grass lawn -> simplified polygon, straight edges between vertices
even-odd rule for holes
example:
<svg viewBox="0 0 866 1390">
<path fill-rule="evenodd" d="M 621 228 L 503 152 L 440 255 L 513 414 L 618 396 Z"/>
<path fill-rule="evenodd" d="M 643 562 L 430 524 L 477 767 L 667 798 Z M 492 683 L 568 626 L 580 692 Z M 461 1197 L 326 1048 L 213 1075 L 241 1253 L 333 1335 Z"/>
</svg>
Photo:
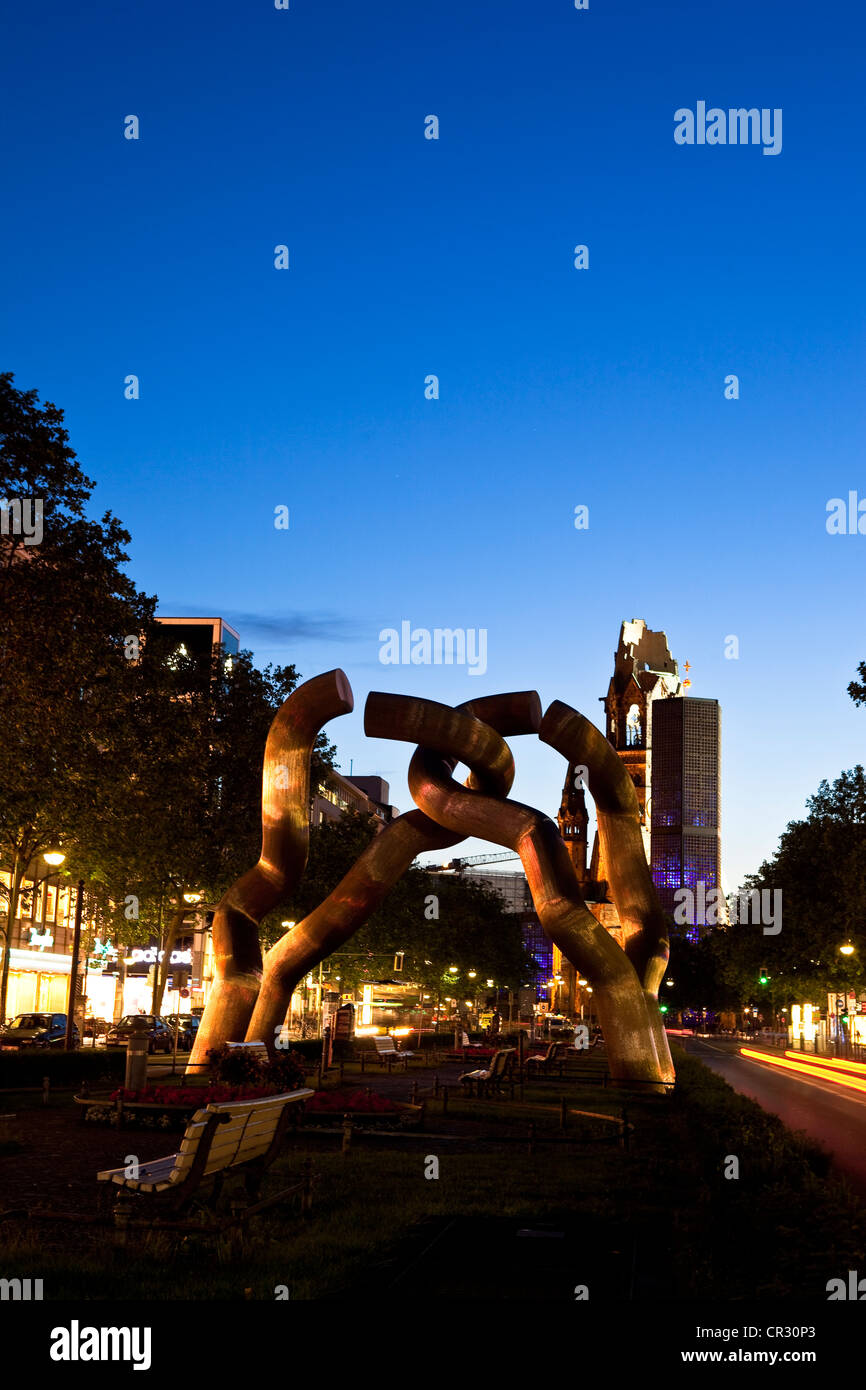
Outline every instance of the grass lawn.
<svg viewBox="0 0 866 1390">
<path fill-rule="evenodd" d="M 28 1230 L 19 1222 L 0 1225 L 0 1260 L 3 1276 L 44 1278 L 46 1298 L 136 1299 L 140 1298 L 273 1299 L 277 1286 L 288 1286 L 292 1300 L 382 1295 L 377 1269 L 390 1268 L 416 1224 L 443 1218 L 513 1218 L 522 1223 L 576 1222 L 586 1234 L 587 1248 L 598 1242 L 634 1241 L 645 1276 L 635 1297 L 651 1297 L 656 1271 L 656 1297 L 729 1299 L 753 1296 L 826 1299 L 826 1280 L 866 1263 L 866 1210 L 842 1185 L 825 1178 L 827 1158 L 695 1060 L 677 1053 L 678 1087 L 674 1097 L 651 1096 L 556 1081 L 526 1087 L 524 1102 L 451 1100 L 445 1115 L 440 1102 L 429 1102 L 424 1136 L 360 1140 L 346 1157 L 335 1151 L 336 1139 L 307 1133 L 268 1180 L 285 1186 L 307 1152 L 319 1178 L 313 1215 L 304 1223 L 290 1208 L 273 1208 L 254 1223 L 243 1256 L 233 1257 L 228 1239 L 158 1235 L 127 1251 L 113 1249 L 110 1232 L 43 1223 Z M 616 1142 L 603 1142 L 615 1127 L 573 1117 L 565 1134 L 559 1130 L 559 1100 L 565 1094 L 569 1107 L 620 1116 L 624 1102 L 634 1129 L 627 1152 Z M 424 1177 L 429 1155 L 439 1159 L 439 1178 Z M 538 1147 L 528 1154 L 525 1135 L 532 1120 Z M 725 1179 L 732 1155 L 739 1160 L 739 1178 Z M 478 1297 L 484 1297 L 483 1262 L 479 1266 Z"/>
</svg>

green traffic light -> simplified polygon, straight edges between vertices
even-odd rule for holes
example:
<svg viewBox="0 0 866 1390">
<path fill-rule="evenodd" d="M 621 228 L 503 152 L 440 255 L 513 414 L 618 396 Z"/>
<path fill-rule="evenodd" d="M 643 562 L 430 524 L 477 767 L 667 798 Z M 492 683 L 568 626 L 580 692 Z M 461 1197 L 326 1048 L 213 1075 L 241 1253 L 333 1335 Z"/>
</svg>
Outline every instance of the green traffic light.
<svg viewBox="0 0 866 1390">
<path fill-rule="evenodd" d="M 668 1011 L 668 1006 L 665 1004 L 660 1004 L 660 1012 L 665 1015 Z"/>
</svg>

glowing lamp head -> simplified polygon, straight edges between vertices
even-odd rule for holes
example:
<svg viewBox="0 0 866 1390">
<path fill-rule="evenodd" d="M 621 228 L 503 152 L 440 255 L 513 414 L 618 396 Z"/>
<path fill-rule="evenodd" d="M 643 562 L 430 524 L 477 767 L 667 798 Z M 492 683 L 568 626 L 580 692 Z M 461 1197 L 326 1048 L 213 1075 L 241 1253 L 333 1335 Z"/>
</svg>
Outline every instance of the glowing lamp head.
<svg viewBox="0 0 866 1390">
<path fill-rule="evenodd" d="M 855 949 L 853 945 L 849 942 L 840 947 L 840 953 L 846 956 L 853 954 Z"/>
<path fill-rule="evenodd" d="M 57 867 L 64 862 L 66 857 L 65 853 L 59 850 L 49 850 L 44 852 L 42 856 L 46 863 L 53 867 Z"/>
</svg>

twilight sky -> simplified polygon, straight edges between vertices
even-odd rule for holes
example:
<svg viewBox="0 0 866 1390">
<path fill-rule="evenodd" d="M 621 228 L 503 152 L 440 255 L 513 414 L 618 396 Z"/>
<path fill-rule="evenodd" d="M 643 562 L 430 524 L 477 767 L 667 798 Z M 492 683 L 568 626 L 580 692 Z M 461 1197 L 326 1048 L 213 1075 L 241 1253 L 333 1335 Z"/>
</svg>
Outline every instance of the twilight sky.
<svg viewBox="0 0 866 1390">
<path fill-rule="evenodd" d="M 19 9 L 0 55 L 0 96 L 8 203 L 0 227 L 3 366 L 62 408 L 84 471 L 98 481 L 93 510 L 112 509 L 133 534 L 131 573 L 167 614 L 223 614 L 261 663 L 294 661 L 306 677 L 340 664 L 355 688 L 356 713 L 329 726 L 344 772 L 381 772 L 406 810 L 408 746 L 364 740 L 361 714 L 368 689 L 399 690 L 453 703 L 496 690 L 533 687 L 598 719 L 622 619 L 639 618 L 667 632 L 674 657 L 691 663 L 692 694 L 719 699 L 723 717 L 723 861 L 729 891 L 766 856 L 819 781 L 865 759 L 866 719 L 845 693 L 865 652 L 866 534 L 828 535 L 828 500 L 866 494 L 864 438 L 863 84 L 866 19 L 856 2 L 594 0 L 581 12 L 568 0 L 293 0 L 287 11 L 265 1 L 76 6 L 50 1 Z M 782 110 L 782 152 L 768 158 L 759 145 L 677 145 L 674 112 L 696 106 Z M 488 671 L 379 663 L 382 628 L 486 629 Z M 552 749 L 517 739 L 515 795 L 556 815 L 565 766 Z M 574 269 L 575 245 L 589 246 L 589 269 Z M 274 508 L 289 507 L 289 530 L 274 529 Z M 139 117 L 139 140 L 123 138 L 126 116 Z M 124 399 L 128 375 L 139 376 L 140 399 Z M 439 140 L 425 139 L 426 116 L 439 117 Z M 289 247 L 289 269 L 274 268 L 278 245 Z M 439 399 L 424 399 L 429 375 L 439 376 Z M 573 526 L 579 504 L 589 507 L 589 529 Z M 739 399 L 724 398 L 729 375 L 739 377 Z M 730 635 L 739 638 L 739 659 L 724 658 Z"/>
</svg>

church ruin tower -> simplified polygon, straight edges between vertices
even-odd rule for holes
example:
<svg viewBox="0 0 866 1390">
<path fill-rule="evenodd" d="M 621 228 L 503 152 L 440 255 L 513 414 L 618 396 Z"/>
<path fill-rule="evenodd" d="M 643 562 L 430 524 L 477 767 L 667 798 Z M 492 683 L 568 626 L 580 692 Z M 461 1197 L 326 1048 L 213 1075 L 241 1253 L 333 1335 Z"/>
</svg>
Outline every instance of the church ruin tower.
<svg viewBox="0 0 866 1390">
<path fill-rule="evenodd" d="M 561 806 L 557 818 L 560 832 L 581 886 L 582 896 L 587 897 L 586 886 L 588 862 L 588 829 L 589 817 L 587 812 L 585 793 L 572 765 L 563 790 Z"/>
<path fill-rule="evenodd" d="M 652 704 L 655 700 L 685 694 L 676 661 L 671 657 L 665 632 L 649 630 L 642 619 L 622 622 L 613 671 L 606 696 L 601 697 L 604 705 L 607 737 L 623 761 L 636 788 L 646 855 L 650 861 L 651 727 Z M 578 769 L 569 765 L 558 818 L 559 827 L 577 873 L 584 897 L 601 903 L 608 900 L 605 868 L 596 833 L 591 860 L 587 866 L 587 835 L 588 817 Z"/>
<path fill-rule="evenodd" d="M 654 700 L 683 694 L 676 661 L 671 657 L 665 632 L 648 630 L 644 620 L 622 622 L 613 675 L 604 702 L 607 737 L 625 764 L 637 791 L 645 849 L 648 861 L 650 856 L 648 809 L 651 792 L 651 707 Z"/>
</svg>

